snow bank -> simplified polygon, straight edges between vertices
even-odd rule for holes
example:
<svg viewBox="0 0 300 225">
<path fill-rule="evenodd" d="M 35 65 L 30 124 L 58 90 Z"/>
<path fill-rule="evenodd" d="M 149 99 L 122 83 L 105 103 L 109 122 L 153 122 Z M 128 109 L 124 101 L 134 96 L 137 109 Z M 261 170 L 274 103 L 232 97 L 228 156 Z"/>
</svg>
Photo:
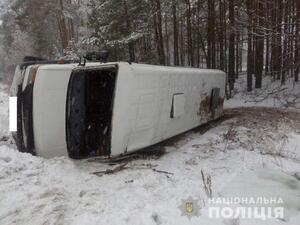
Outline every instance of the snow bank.
<svg viewBox="0 0 300 225">
<path fill-rule="evenodd" d="M 221 195 L 224 197 L 230 198 L 239 197 L 240 199 L 253 198 L 256 200 L 263 197 L 268 200 L 272 200 L 272 202 L 265 204 L 255 204 L 256 207 L 283 207 L 284 211 L 284 217 L 286 221 L 299 212 L 300 208 L 300 180 L 297 180 L 294 176 L 285 173 L 281 171 L 265 168 L 257 170 L 244 172 L 238 175 L 222 190 Z M 250 207 L 252 204 L 247 203 L 242 205 Z"/>
<path fill-rule="evenodd" d="M 0 134 L 7 134 L 8 132 L 8 100 L 7 87 L 4 85 L 0 83 Z"/>
<path fill-rule="evenodd" d="M 300 109 L 300 83 L 295 83 L 293 79 L 286 80 L 286 84 L 282 85 L 280 80 L 274 82 L 270 76 L 263 78 L 262 85 L 262 89 L 253 89 L 253 91 L 249 93 L 246 88 L 247 84 L 246 85 L 247 79 L 246 74 L 241 74 L 237 80 L 236 80 L 234 93 L 235 93 L 233 98 L 225 102 L 225 108 L 233 108 L 242 106 L 246 107 L 253 106 L 274 107 L 289 108 L 295 108 Z"/>
</svg>

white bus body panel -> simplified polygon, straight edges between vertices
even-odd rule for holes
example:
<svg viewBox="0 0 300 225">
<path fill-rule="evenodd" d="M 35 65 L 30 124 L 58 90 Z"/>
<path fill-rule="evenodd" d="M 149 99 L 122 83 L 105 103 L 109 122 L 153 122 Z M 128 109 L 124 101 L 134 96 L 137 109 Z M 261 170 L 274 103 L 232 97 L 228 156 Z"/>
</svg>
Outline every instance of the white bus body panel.
<svg viewBox="0 0 300 225">
<path fill-rule="evenodd" d="M 68 155 L 67 147 L 66 143 L 65 126 L 66 98 L 69 80 L 72 70 L 75 66 L 66 65 L 68 66 L 60 66 L 59 68 L 55 68 L 55 66 L 41 66 L 38 70 L 35 82 L 33 96 L 33 119 L 34 137 L 36 154 L 48 158 Z"/>
<path fill-rule="evenodd" d="M 218 108 L 213 118 L 203 114 L 201 107 L 207 107 L 201 103 L 205 103 L 207 97 L 210 97 L 212 88 L 216 87 L 220 88 L 220 96 L 224 101 L 226 76 L 224 72 L 217 70 L 209 70 L 186 68 L 171 67 L 136 64 L 119 63 L 119 67 L 114 104 L 112 128 L 111 154 L 116 155 L 140 149 L 157 143 L 176 135 L 196 127 L 210 120 L 220 117 L 223 109 Z M 170 117 L 173 99 L 177 100 L 179 116 Z"/>
<path fill-rule="evenodd" d="M 73 70 L 78 67 L 78 64 L 67 64 L 63 65 L 52 64 L 48 65 L 41 65 L 38 69 L 35 81 L 33 93 L 33 125 L 34 137 L 35 151 L 38 156 L 49 158 L 63 156 L 68 156 L 68 153 L 66 139 L 66 109 L 67 91 L 70 77 Z M 92 66 L 99 65 L 99 63 L 90 63 L 87 65 Z"/>
<path fill-rule="evenodd" d="M 147 65 L 121 62 L 104 64 L 90 63 L 85 67 L 99 68 L 110 65 L 118 65 L 118 71 L 113 108 L 111 139 L 111 155 L 116 156 L 128 152 L 137 150 L 157 143 L 198 126 L 208 121 L 219 117 L 222 112 L 222 107 L 218 108 L 213 117 L 203 112 L 207 99 L 211 94 L 212 88 L 216 87 L 220 88 L 220 97 L 224 99 L 226 74 L 222 71 Z M 77 63 L 67 65 L 45 65 L 39 67 L 35 82 L 33 96 L 33 121 L 35 148 L 37 155 L 48 158 L 68 155 L 66 140 L 66 103 L 68 84 L 73 69 L 78 68 Z M 172 119 L 171 114 L 172 104 L 174 110 Z"/>
</svg>

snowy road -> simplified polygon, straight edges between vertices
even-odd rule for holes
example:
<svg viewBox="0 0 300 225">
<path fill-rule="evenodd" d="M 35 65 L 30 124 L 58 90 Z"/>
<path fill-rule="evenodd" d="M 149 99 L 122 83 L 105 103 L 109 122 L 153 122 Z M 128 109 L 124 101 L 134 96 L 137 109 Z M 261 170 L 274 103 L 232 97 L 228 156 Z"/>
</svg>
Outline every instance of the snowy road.
<svg viewBox="0 0 300 225">
<path fill-rule="evenodd" d="M 184 134 L 182 139 L 169 142 L 162 146 L 166 152 L 160 157 L 146 156 L 142 159 L 130 160 L 124 169 L 113 174 L 95 175 L 95 172 L 111 170 L 123 164 L 111 165 L 97 161 L 76 161 L 65 158 L 56 158 L 48 160 L 17 152 L 9 140 L 3 139 L 0 143 L 0 225 L 23 224 L 37 225 L 42 224 L 85 224 L 148 225 L 168 224 L 172 225 L 181 224 L 224 224 L 228 225 L 261 224 L 299 224 L 300 218 L 300 115 L 299 111 L 268 108 L 239 108 L 226 111 L 226 119 L 214 124 L 219 126 L 213 127 L 203 134 L 200 129 Z M 282 193 L 288 215 L 285 220 L 272 219 L 264 220 L 237 220 L 209 219 L 207 211 L 208 196 L 205 190 L 201 170 L 205 177 L 211 177 L 212 184 L 211 188 L 213 197 L 222 196 L 236 196 L 246 193 L 251 196 L 267 195 L 272 197 L 272 193 Z M 7 97 L 1 85 L 0 98 L 0 138 L 8 136 L 7 129 Z M 200 215 L 189 218 L 180 211 L 181 202 L 191 197 L 198 200 L 200 204 Z"/>
</svg>

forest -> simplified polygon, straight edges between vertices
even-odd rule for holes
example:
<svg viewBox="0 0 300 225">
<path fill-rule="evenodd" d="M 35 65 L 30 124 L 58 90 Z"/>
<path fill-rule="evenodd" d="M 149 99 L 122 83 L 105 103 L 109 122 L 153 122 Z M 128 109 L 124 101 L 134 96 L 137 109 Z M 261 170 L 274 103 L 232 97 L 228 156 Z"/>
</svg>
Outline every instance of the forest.
<svg viewBox="0 0 300 225">
<path fill-rule="evenodd" d="M 1 19 L 0 38 L 0 62 L 2 73 L 6 74 L 5 79 L 10 80 L 15 65 L 21 62 L 25 55 L 32 55 L 52 59 L 66 58 L 75 59 L 91 51 L 108 50 L 110 54 L 109 61 L 125 61 L 165 65 L 220 69 L 228 73 L 228 95 L 230 96 L 236 80 L 241 72 L 247 72 L 247 91 L 262 87 L 262 78 L 269 75 L 275 80 L 280 80 L 283 85 L 287 79 L 293 79 L 296 83 L 299 78 L 300 54 L 300 0 L 294 0 L 42 0 L 2 0 L 0 12 Z"/>
</svg>

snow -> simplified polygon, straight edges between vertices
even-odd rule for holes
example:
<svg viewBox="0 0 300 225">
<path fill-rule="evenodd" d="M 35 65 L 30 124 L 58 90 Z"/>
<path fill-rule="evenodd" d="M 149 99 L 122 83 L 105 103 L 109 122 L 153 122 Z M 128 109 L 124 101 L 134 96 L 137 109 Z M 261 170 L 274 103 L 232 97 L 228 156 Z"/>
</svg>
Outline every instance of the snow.
<svg viewBox="0 0 300 225">
<path fill-rule="evenodd" d="M 0 83 L 0 134 L 3 135 L 3 134 L 7 135 L 8 133 L 8 96 L 6 93 L 7 89 L 6 86 L 5 86 Z"/>
<path fill-rule="evenodd" d="M 272 76 L 264 77 L 262 84 L 262 89 L 253 89 L 253 91 L 249 93 L 246 89 L 247 85 L 247 77 L 245 73 L 238 76 L 240 77 L 236 80 L 235 89 L 235 94 L 233 98 L 224 103 L 227 108 L 232 108 L 242 106 L 248 107 L 253 106 L 276 107 L 292 108 L 296 108 L 300 109 L 300 83 L 295 83 L 293 79 L 288 79 L 285 84 L 282 85 L 280 80 L 272 82 Z"/>
<path fill-rule="evenodd" d="M 300 189 L 300 181 L 294 177 L 287 174 L 283 172 L 270 169 L 269 170 L 263 169 L 258 170 L 245 172 L 235 177 L 222 191 L 222 196 L 229 197 L 233 196 L 237 196 L 241 198 L 246 197 L 250 198 L 253 197 L 257 199 L 262 196 L 266 197 L 269 199 L 274 198 L 272 199 L 281 198 L 282 200 L 282 204 L 276 204 L 275 201 L 267 205 L 275 207 L 278 206 L 283 206 L 285 210 L 284 215 L 287 221 L 292 215 L 296 214 L 299 209 L 300 211 L 300 203 L 298 194 Z M 245 205 L 250 206 L 250 203 Z"/>
<path fill-rule="evenodd" d="M 17 151 L 10 138 L 0 141 L 0 224 L 77 224 L 116 224 L 145 225 L 168 224 L 172 225 L 183 224 L 227 224 L 232 225 L 261 224 L 282 224 L 297 225 L 300 220 L 299 206 L 300 186 L 300 112 L 295 109 L 277 109 L 271 108 L 273 100 L 267 99 L 259 103 L 244 103 L 244 99 L 250 100 L 254 95 L 241 92 L 242 88 L 238 87 L 238 92 L 233 99 L 226 102 L 226 107 L 238 107 L 247 105 L 256 106 L 251 108 L 236 108 L 227 110 L 226 118 L 182 135 L 171 141 L 154 148 L 165 149 L 165 153 L 160 157 L 151 154 L 129 160 L 123 170 L 110 174 L 95 175 L 96 172 L 111 170 L 121 165 L 122 162 L 112 165 L 99 159 L 89 160 L 74 160 L 64 157 L 45 159 Z M 268 196 L 279 195 L 283 197 L 288 216 L 285 220 L 234 220 L 212 219 L 208 218 L 208 197 L 204 189 L 201 171 L 212 179 L 212 197 L 225 196 Z M 0 138 L 8 137 L 8 100 L 7 87 L 0 85 Z M 180 210 L 181 202 L 189 198 L 198 199 L 201 207 L 200 216 L 188 218 Z M 254 108 L 257 106 L 268 106 L 269 108 Z"/>
</svg>

